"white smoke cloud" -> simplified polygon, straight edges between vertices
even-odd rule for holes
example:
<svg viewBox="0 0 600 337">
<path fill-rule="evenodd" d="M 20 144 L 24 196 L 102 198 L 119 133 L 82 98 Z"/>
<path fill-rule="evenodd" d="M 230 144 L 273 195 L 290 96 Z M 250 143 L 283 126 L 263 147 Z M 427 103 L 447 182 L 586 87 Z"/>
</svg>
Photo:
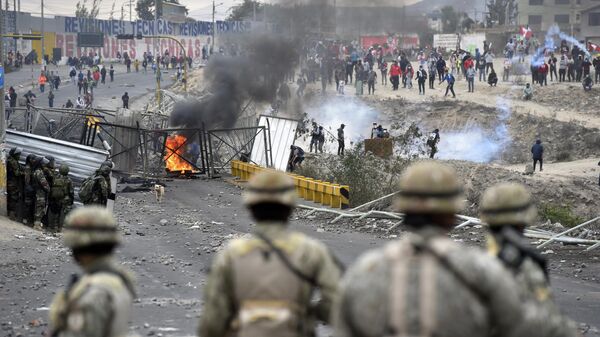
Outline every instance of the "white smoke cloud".
<svg viewBox="0 0 600 337">
<path fill-rule="evenodd" d="M 506 124 L 511 114 L 509 103 L 506 99 L 497 98 L 497 110 L 498 112 L 496 124 L 493 130 L 486 130 L 478 124 L 466 125 L 461 131 L 448 131 L 440 130 L 440 142 L 438 146 L 439 153 L 437 154 L 437 158 L 446 159 L 464 160 L 482 163 L 487 163 L 499 158 L 503 150 L 510 143 L 511 138 Z"/>
<path fill-rule="evenodd" d="M 318 106 L 312 106 L 306 109 L 308 117 L 312 119 L 327 130 L 337 136 L 337 130 L 343 122 L 345 125 L 345 136 L 347 145 L 350 141 L 357 142 L 370 137 L 371 133 L 371 126 L 373 122 L 381 123 L 380 118 L 382 117 L 378 111 L 361 100 L 351 96 L 337 96 L 327 98 L 324 103 Z"/>
<path fill-rule="evenodd" d="M 561 40 L 564 40 L 574 45 L 578 46 L 581 50 L 585 52 L 587 58 L 591 57 L 586 46 L 578 41 L 577 39 L 561 31 L 557 25 L 553 25 L 547 32 L 545 36 L 544 44 L 540 46 L 532 57 L 532 65 L 538 66 L 544 63 L 545 51 L 547 50 L 554 51 L 556 48 L 555 38 L 557 37 Z"/>
</svg>

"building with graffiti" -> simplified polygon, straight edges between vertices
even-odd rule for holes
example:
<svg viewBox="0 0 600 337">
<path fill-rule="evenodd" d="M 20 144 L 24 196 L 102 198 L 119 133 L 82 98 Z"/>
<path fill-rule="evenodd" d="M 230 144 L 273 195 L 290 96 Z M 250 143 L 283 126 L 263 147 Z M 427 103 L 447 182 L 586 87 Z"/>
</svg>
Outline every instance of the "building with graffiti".
<svg viewBox="0 0 600 337">
<path fill-rule="evenodd" d="M 238 33 L 249 32 L 252 28 L 252 22 L 215 21 L 214 28 L 212 22 L 199 21 L 173 22 L 162 19 L 149 21 L 145 20 L 128 21 L 79 18 L 75 17 L 56 16 L 44 19 L 44 37 L 43 41 L 45 53 L 51 58 L 58 59 L 86 55 L 90 52 L 95 53 L 104 58 L 116 58 L 118 53 L 126 53 L 132 58 L 141 59 L 144 52 L 169 51 L 169 55 L 181 55 L 181 47 L 174 41 L 167 39 L 155 39 L 151 36 L 169 36 L 178 39 L 185 48 L 186 56 L 193 58 L 201 57 L 203 47 L 210 48 L 213 35 L 218 46 L 219 37 L 227 33 Z M 42 18 L 33 16 L 29 13 L 17 13 L 8 11 L 5 32 L 24 34 L 42 34 Z M 34 49 L 37 55 L 42 55 L 42 40 L 18 40 L 10 38 L 4 38 L 5 51 L 16 50 L 27 56 Z M 102 33 L 104 42 L 102 47 L 92 48 L 86 48 L 78 46 L 77 34 L 89 32 Z M 127 40 L 117 39 L 118 34 L 133 34 L 136 38 Z"/>
</svg>

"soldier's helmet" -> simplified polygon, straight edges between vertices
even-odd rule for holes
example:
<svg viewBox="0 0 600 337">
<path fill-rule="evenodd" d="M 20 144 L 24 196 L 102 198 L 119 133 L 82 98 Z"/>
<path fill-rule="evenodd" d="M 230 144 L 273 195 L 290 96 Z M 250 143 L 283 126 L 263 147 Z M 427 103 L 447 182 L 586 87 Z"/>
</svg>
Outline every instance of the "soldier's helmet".
<svg viewBox="0 0 600 337">
<path fill-rule="evenodd" d="M 530 193 L 523 185 L 516 183 L 501 183 L 487 189 L 482 196 L 480 206 L 481 220 L 493 227 L 509 225 L 530 225 L 535 219 L 537 215 L 536 209 L 532 202 Z"/>
<path fill-rule="evenodd" d="M 55 158 L 53 156 L 49 155 L 45 156 L 45 157 L 49 162 L 47 166 L 50 168 L 54 169 L 55 162 Z"/>
<path fill-rule="evenodd" d="M 441 214 L 456 213 L 464 207 L 464 199 L 462 193 L 462 186 L 457 177 L 455 172 L 451 167 L 431 161 L 426 161 L 410 165 L 401 177 L 399 185 L 400 189 L 399 196 L 396 200 L 394 206 L 395 210 L 401 212 L 415 214 Z"/>
<path fill-rule="evenodd" d="M 37 156 L 33 154 L 29 154 L 26 158 L 25 163 L 26 161 L 26 165 L 27 164 L 33 165 L 35 163 Z"/>
<path fill-rule="evenodd" d="M 111 169 L 115 168 L 114 167 L 114 163 L 110 160 L 107 160 L 103 162 L 101 166 L 106 166 L 110 168 Z"/>
<path fill-rule="evenodd" d="M 59 169 L 59 173 L 64 176 L 68 175 L 69 171 L 69 167 L 65 164 L 62 164 Z"/>
<path fill-rule="evenodd" d="M 20 156 L 20 155 L 22 151 L 21 149 L 17 147 L 12 147 L 9 152 L 9 156 L 16 156 L 14 157 Z"/>
<path fill-rule="evenodd" d="M 69 213 L 65 221 L 64 234 L 65 245 L 72 249 L 77 248 L 83 248 L 94 245 L 101 244 L 116 244 L 120 243 L 120 235 L 118 234 L 116 222 L 112 214 L 107 209 L 96 206 L 78 208 Z"/>
<path fill-rule="evenodd" d="M 243 195 L 244 203 L 247 206 L 251 206 L 264 203 L 271 203 L 280 204 L 292 207 L 296 204 L 296 193 L 293 181 L 290 177 L 282 173 L 275 171 L 266 171 L 255 174 L 250 180 Z"/>
<path fill-rule="evenodd" d="M 101 165 L 98 171 L 101 175 L 108 176 L 110 174 L 111 170 L 111 168 L 110 167 L 105 165 Z"/>
</svg>

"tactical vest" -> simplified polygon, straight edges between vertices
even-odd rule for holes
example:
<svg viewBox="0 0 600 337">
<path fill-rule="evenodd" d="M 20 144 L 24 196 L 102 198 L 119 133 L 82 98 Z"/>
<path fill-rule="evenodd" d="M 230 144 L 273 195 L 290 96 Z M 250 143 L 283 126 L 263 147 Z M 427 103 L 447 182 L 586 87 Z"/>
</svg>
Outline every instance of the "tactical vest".
<svg viewBox="0 0 600 337">
<path fill-rule="evenodd" d="M 68 187 L 68 182 L 67 178 L 61 175 L 57 175 L 54 179 L 53 185 L 51 186 L 49 198 L 51 202 L 58 203 L 62 202 L 65 197 L 68 193 L 67 189 Z"/>
<path fill-rule="evenodd" d="M 237 337 L 263 337 L 268 336 L 289 337 L 306 336 L 308 328 L 306 322 L 306 300 L 301 299 L 306 291 L 307 283 L 291 271 L 269 247 L 257 239 L 241 240 L 234 248 L 234 254 L 232 260 L 233 288 L 238 306 L 237 316 L 232 326 L 237 332 Z M 303 234 L 289 233 L 285 237 L 273 241 L 274 245 L 286 254 L 289 260 L 296 268 L 301 269 L 300 259 L 302 252 L 301 246 L 304 239 Z"/>
<path fill-rule="evenodd" d="M 388 336 L 406 337 L 447 336 L 475 337 L 476 336 L 489 336 L 489 325 L 488 310 L 477 295 L 462 282 L 434 255 L 425 251 L 417 251 L 410 241 L 406 239 L 386 246 L 385 255 L 390 266 L 389 287 L 389 319 Z M 459 248 L 454 242 L 445 238 L 438 238 L 426 243 L 441 256 L 445 256 L 450 252 Z"/>
<path fill-rule="evenodd" d="M 106 337 L 123 337 L 127 336 L 129 330 L 128 325 L 130 318 L 132 302 L 134 296 L 128 286 L 118 274 L 107 271 L 84 275 L 66 294 L 60 292 L 53 302 L 50 311 L 50 317 L 51 323 L 55 331 L 53 336 L 63 336 L 63 331 L 69 336 L 68 332 L 80 332 L 84 327 L 85 322 L 82 317 L 74 317 L 72 309 L 76 307 L 82 296 L 92 288 L 100 288 L 110 294 L 111 300 L 111 307 L 105 309 L 110 311 L 112 320 L 107 328 Z"/>
</svg>

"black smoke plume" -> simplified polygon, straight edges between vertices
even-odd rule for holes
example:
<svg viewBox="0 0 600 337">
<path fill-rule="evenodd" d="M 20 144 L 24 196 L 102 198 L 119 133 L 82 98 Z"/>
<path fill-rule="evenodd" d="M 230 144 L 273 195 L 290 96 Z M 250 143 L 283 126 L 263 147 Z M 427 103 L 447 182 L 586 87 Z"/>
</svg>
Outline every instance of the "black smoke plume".
<svg viewBox="0 0 600 337">
<path fill-rule="evenodd" d="M 201 127 L 203 122 L 207 129 L 214 128 L 233 128 L 241 112 L 243 105 L 250 99 L 256 102 L 271 102 L 276 96 L 277 90 L 287 74 L 294 68 L 298 60 L 296 45 L 292 40 L 277 36 L 265 36 L 247 37 L 241 44 L 242 55 L 234 56 L 226 56 L 214 55 L 207 65 L 204 74 L 205 87 L 209 94 L 201 99 L 193 99 L 177 105 L 171 116 L 171 126 L 192 128 Z"/>
</svg>

